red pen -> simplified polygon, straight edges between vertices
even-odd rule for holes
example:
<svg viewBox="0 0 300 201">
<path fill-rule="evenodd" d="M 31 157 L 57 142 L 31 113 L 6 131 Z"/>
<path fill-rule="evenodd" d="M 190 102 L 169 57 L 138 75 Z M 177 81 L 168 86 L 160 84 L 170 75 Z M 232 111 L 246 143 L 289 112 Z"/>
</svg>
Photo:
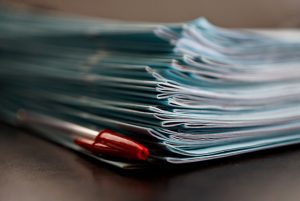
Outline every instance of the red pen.
<svg viewBox="0 0 300 201">
<path fill-rule="evenodd" d="M 17 115 L 20 122 L 24 125 L 30 127 L 33 125 L 38 125 L 39 129 L 41 127 L 44 129 L 50 128 L 60 132 L 53 133 L 52 136 L 48 136 L 56 139 L 57 142 L 62 137 L 60 133 L 66 134 L 72 142 L 68 142 L 63 144 L 71 143 L 91 153 L 96 155 L 109 156 L 131 160 L 143 161 L 147 159 L 149 155 L 149 152 L 147 148 L 141 144 L 129 138 L 117 133 L 107 129 L 102 130 L 99 132 L 76 124 L 68 122 L 44 115 L 36 113 L 23 110 L 20 110 Z M 63 138 L 65 142 L 65 138 Z"/>
</svg>

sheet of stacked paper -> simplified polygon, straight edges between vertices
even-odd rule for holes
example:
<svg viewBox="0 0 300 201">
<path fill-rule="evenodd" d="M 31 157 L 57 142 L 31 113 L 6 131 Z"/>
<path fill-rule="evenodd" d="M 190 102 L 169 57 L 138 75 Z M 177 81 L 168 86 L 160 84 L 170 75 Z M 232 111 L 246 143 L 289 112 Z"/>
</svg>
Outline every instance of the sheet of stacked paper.
<svg viewBox="0 0 300 201">
<path fill-rule="evenodd" d="M 213 26 L 204 17 L 186 23 L 170 24 L 157 24 L 135 23 L 91 19 L 50 16 L 2 9 L 0 13 L 0 62 L 1 102 L 0 117 L 11 124 L 18 124 L 18 111 L 22 110 L 29 111 L 70 122 L 86 127 L 98 129 L 107 128 L 134 139 L 148 147 L 150 151 L 150 162 L 189 163 L 234 155 L 291 144 L 300 143 L 300 32 L 267 31 L 228 29 Z"/>
</svg>

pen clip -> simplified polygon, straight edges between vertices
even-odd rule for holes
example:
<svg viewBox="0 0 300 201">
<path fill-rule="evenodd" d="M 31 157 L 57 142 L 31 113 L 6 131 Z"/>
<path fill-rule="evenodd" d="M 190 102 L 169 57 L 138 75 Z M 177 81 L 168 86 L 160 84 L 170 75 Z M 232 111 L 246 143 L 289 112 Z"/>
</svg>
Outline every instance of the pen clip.
<svg viewBox="0 0 300 201">
<path fill-rule="evenodd" d="M 107 129 L 105 129 L 100 132 L 99 133 L 94 140 L 83 138 L 77 138 L 74 140 L 75 144 L 79 145 L 80 147 L 84 148 L 89 151 L 96 154 L 101 154 L 111 156 L 128 159 L 131 160 L 145 160 L 149 157 L 149 153 L 148 149 L 144 146 L 138 143 L 127 137 L 125 137 Z"/>
</svg>

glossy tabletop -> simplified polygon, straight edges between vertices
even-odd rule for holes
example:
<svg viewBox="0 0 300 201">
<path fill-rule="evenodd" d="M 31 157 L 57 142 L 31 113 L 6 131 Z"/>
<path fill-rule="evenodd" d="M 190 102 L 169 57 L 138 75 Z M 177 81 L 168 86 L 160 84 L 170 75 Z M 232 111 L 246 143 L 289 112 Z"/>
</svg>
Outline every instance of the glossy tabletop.
<svg viewBox="0 0 300 201">
<path fill-rule="evenodd" d="M 79 200 L 124 201 L 147 200 L 151 201 L 202 200 L 223 200 L 256 201 L 300 200 L 300 145 L 252 154 L 185 167 L 177 168 L 156 168 L 144 171 L 134 172 L 121 171 L 90 159 L 57 145 L 31 135 L 24 131 L 1 124 L 0 131 L 0 201 L 50 201 L 57 200 L 75 201 Z"/>
</svg>

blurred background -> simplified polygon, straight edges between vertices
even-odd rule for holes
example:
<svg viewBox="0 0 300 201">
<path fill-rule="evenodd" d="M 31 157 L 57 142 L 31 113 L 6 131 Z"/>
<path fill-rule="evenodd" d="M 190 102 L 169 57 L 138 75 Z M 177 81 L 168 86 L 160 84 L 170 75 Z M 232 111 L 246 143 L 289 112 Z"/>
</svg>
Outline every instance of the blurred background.
<svg viewBox="0 0 300 201">
<path fill-rule="evenodd" d="M 190 20 L 202 16 L 206 17 L 212 22 L 217 25 L 229 27 L 300 27 L 300 0 L 228 0 L 224 1 L 216 0 L 186 0 L 182 1 L 178 0 L 0 0 L 0 3 L 33 9 L 43 9 L 61 12 L 71 14 L 99 17 L 127 20 L 140 21 L 170 22 L 174 22 Z"/>
</svg>

